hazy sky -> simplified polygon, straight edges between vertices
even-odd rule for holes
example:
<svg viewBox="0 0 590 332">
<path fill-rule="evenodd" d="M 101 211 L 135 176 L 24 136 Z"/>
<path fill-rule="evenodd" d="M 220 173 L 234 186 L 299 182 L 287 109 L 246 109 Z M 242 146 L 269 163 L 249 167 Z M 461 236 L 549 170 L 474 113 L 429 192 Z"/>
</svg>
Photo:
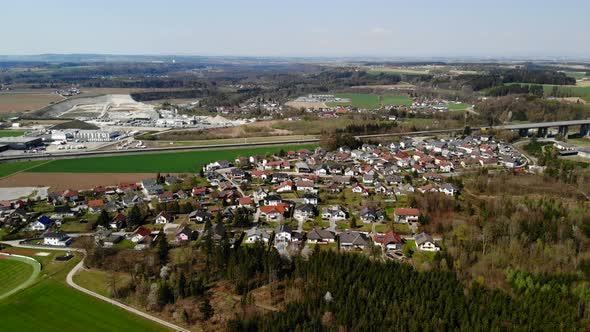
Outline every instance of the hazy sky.
<svg viewBox="0 0 590 332">
<path fill-rule="evenodd" d="M 182 0 L 103 0 L 99 1 L 41 0 L 0 0 L 0 19 L 3 29 L 0 39 L 0 54 L 81 53 L 138 54 L 245 55 L 294 56 L 558 56 L 590 56 L 590 0 L 497 0 L 491 1 L 469 0 L 367 0 L 363 1 L 331 0 L 272 0 L 216 1 Z"/>
</svg>

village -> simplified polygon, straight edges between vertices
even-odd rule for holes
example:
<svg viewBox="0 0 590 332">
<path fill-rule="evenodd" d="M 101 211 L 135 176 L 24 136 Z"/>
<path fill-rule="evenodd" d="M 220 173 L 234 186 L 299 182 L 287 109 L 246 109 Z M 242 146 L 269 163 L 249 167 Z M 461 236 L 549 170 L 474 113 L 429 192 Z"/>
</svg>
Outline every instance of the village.
<svg viewBox="0 0 590 332">
<path fill-rule="evenodd" d="M 421 223 L 425 221 L 421 211 L 410 205 L 411 195 L 436 194 L 454 198 L 461 194 L 460 182 L 456 178 L 463 172 L 481 168 L 523 170 L 527 160 L 510 145 L 485 137 L 468 136 L 461 138 L 409 138 L 379 146 L 365 144 L 357 151 L 342 147 L 330 153 L 319 147 L 314 150 L 282 151 L 275 155 L 241 157 L 231 161 L 221 160 L 208 164 L 196 175 L 160 175 L 135 183 L 122 183 L 115 187 L 96 187 L 88 190 L 74 189 L 49 193 L 45 201 L 36 201 L 32 199 L 0 202 L 0 219 L 6 239 L 27 237 L 24 243 L 45 246 L 70 246 L 79 237 L 93 236 L 97 244 L 107 247 L 146 249 L 159 236 L 166 236 L 171 243 L 181 244 L 196 240 L 209 233 L 216 242 L 228 238 L 233 245 L 251 245 L 257 242 L 275 246 L 285 256 L 296 254 L 313 246 L 359 251 L 367 251 L 375 246 L 383 248 L 383 257 L 405 260 L 408 254 L 416 250 L 434 252 L 441 250 L 443 239 L 421 231 Z"/>
</svg>

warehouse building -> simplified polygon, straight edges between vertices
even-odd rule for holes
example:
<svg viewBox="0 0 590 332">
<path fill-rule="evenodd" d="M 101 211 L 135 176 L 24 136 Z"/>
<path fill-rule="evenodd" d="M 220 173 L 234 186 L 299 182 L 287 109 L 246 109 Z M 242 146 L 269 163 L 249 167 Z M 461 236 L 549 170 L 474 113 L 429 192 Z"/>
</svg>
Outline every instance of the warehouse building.
<svg viewBox="0 0 590 332">
<path fill-rule="evenodd" d="M 32 137 L 20 136 L 18 137 L 4 137 L 0 138 L 0 145 L 7 145 L 10 149 L 19 150 L 26 150 L 32 148 L 43 145 L 41 137 Z"/>
</svg>

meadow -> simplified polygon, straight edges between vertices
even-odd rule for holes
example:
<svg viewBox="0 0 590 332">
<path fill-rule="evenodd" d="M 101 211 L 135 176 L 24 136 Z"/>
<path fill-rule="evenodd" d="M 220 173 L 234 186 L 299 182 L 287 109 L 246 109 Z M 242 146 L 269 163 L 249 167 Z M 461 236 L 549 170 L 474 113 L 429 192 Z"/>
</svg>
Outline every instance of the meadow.
<svg viewBox="0 0 590 332">
<path fill-rule="evenodd" d="M 451 103 L 449 104 L 448 105 L 448 109 L 451 111 L 459 111 L 468 109 L 471 106 L 468 104 L 464 103 L 454 104 L 456 103 Z"/>
<path fill-rule="evenodd" d="M 63 100 L 64 98 L 58 95 L 52 93 L 53 91 L 49 89 L 32 89 L 28 90 L 16 90 L 0 92 L 0 114 L 5 113 L 31 111 L 39 109 L 56 102 Z"/>
<path fill-rule="evenodd" d="M 102 157 L 93 157 L 74 159 L 58 159 L 27 170 L 31 172 L 66 173 L 154 173 L 158 172 L 167 173 L 182 173 L 197 172 L 200 168 L 208 163 L 218 160 L 227 160 L 232 161 L 239 156 L 262 155 L 269 153 L 277 153 L 282 149 L 286 151 L 306 148 L 313 149 L 314 145 L 293 145 L 289 146 L 280 146 L 236 149 L 205 150 L 199 151 L 129 155 Z"/>
<path fill-rule="evenodd" d="M 325 103 L 330 107 L 351 105 L 352 106 L 364 108 L 376 108 L 382 106 L 404 105 L 407 106 L 411 105 L 412 102 L 409 96 L 401 95 L 380 95 L 372 94 L 350 93 L 343 94 L 337 94 L 334 96 L 342 98 L 347 98 L 351 100 L 350 102 L 335 102 Z"/>
</svg>

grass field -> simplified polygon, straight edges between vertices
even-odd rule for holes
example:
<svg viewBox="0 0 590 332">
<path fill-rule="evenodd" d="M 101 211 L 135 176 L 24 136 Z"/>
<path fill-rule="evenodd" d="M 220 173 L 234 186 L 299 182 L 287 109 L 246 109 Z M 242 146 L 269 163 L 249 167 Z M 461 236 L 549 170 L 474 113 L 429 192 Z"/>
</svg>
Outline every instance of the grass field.
<svg viewBox="0 0 590 332">
<path fill-rule="evenodd" d="M 8 258 L 0 259 L 0 297 L 5 294 L 27 281 L 34 271 L 34 269 L 32 265 L 22 261 Z"/>
<path fill-rule="evenodd" d="M 577 80 L 579 80 L 586 77 L 586 72 L 582 71 L 564 71 L 564 72 L 567 76 L 575 78 Z"/>
<path fill-rule="evenodd" d="M 141 318 L 109 304 L 82 293 L 58 281 L 51 279 L 46 279 L 25 290 L 0 302 L 0 319 L 3 331 L 83 331 L 87 332 L 112 331 L 168 331 L 163 326 Z"/>
<path fill-rule="evenodd" d="M 14 130 L 0 130 L 0 137 L 12 137 L 21 136 L 25 133 L 24 131 Z"/>
<path fill-rule="evenodd" d="M 26 161 L 24 162 L 19 162 L 1 163 L 0 166 L 0 178 L 2 178 L 11 174 L 43 164 L 46 161 Z"/>
<path fill-rule="evenodd" d="M 448 109 L 452 111 L 457 111 L 464 110 L 468 109 L 471 105 L 464 103 L 454 104 L 456 103 L 451 103 L 449 104 L 448 105 Z"/>
<path fill-rule="evenodd" d="M 218 160 L 227 160 L 232 161 L 239 156 L 262 155 L 269 153 L 276 153 L 282 149 L 286 151 L 291 150 L 297 150 L 305 148 L 311 149 L 316 146 L 311 145 L 295 145 L 291 146 L 285 146 L 250 148 L 236 149 L 213 150 L 167 153 L 132 155 L 101 157 L 94 157 L 74 159 L 65 159 L 55 160 L 31 169 L 28 172 L 89 173 L 154 173 L 158 172 L 177 173 L 196 172 L 205 164 Z"/>
<path fill-rule="evenodd" d="M 337 94 L 334 96 L 342 98 L 347 98 L 351 100 L 351 102 L 344 103 L 340 102 L 335 102 L 327 103 L 328 106 L 333 107 L 341 105 L 349 105 L 357 107 L 366 108 L 374 108 L 382 106 L 397 105 L 404 105 L 408 106 L 411 105 L 411 100 L 409 96 L 399 95 L 383 95 L 369 94 L 348 93 L 344 94 Z"/>
<path fill-rule="evenodd" d="M 80 256 L 76 257 L 67 262 L 56 262 L 54 257 L 64 253 L 44 249 L 40 251 L 49 252 L 49 256 L 38 256 L 34 258 L 43 264 L 42 275 L 32 286 L 0 300 L 0 319 L 2 331 L 83 331 L 87 332 L 110 331 L 169 331 L 165 327 L 118 308 L 106 302 L 94 298 L 70 287 L 65 282 L 66 274 L 79 262 Z M 25 249 L 29 251 L 39 251 L 35 249 Z"/>
<path fill-rule="evenodd" d="M 584 86 L 562 85 L 558 85 L 542 84 L 544 90 L 545 96 L 549 96 L 551 93 L 554 87 L 557 87 L 559 91 L 563 92 L 567 92 L 573 96 L 583 98 L 586 102 L 590 102 L 590 86 Z M 509 83 L 512 84 L 531 85 L 533 84 L 527 83 Z"/>
</svg>

